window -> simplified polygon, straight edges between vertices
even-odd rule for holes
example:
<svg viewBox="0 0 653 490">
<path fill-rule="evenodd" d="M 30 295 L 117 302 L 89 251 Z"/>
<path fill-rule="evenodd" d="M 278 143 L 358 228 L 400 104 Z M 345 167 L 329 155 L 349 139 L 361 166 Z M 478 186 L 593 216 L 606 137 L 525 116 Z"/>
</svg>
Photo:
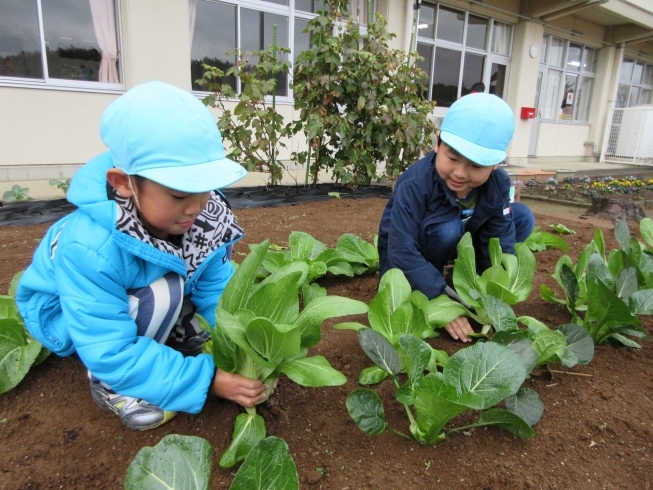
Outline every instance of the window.
<svg viewBox="0 0 653 490">
<path fill-rule="evenodd" d="M 538 80 L 539 101 L 536 102 L 542 120 L 583 121 L 588 121 L 592 92 L 594 83 L 598 53 L 595 49 L 551 36 L 544 36 L 540 60 L 540 74 Z"/>
<path fill-rule="evenodd" d="M 617 97 L 615 103 L 615 107 L 620 108 L 647 104 L 651 103 L 651 95 L 653 91 L 653 65 L 625 58 L 622 62 Z"/>
<path fill-rule="evenodd" d="M 273 26 L 276 25 L 276 36 L 277 46 L 291 49 L 291 60 L 295 62 L 300 52 L 310 47 L 310 34 L 305 32 L 309 22 L 319 12 L 328 7 L 323 0 L 294 0 L 294 8 L 290 8 L 291 0 L 190 0 L 191 73 L 193 82 L 193 90 L 200 91 L 204 89 L 195 82 L 204 74 L 203 63 L 218 67 L 225 72 L 237 62 L 235 54 L 225 54 L 237 48 L 252 52 L 269 48 L 273 40 Z M 366 23 L 368 15 L 367 10 L 368 0 L 349 0 L 349 11 L 358 16 L 359 22 Z M 276 89 L 276 96 L 289 97 L 289 76 L 280 76 Z M 236 92 L 240 91 L 240 81 L 233 77 L 225 77 L 221 82 L 230 84 Z M 371 2 L 373 14 L 376 1 Z M 257 63 L 254 58 L 251 63 Z"/>
<path fill-rule="evenodd" d="M 113 0 L 104 0 L 96 2 L 85 0 L 0 0 L 0 81 L 16 83 L 91 87 L 98 88 L 122 88 L 119 59 L 119 46 L 116 25 L 116 5 Z"/>
<path fill-rule="evenodd" d="M 512 33 L 512 26 L 492 19 L 475 15 L 465 11 L 438 4 L 424 3 L 419 10 L 416 51 L 425 59 L 418 64 L 428 75 L 428 99 L 437 101 L 439 107 L 448 107 L 461 96 L 468 94 L 475 83 L 483 82 L 487 92 L 503 97 L 505 93 Z"/>
</svg>

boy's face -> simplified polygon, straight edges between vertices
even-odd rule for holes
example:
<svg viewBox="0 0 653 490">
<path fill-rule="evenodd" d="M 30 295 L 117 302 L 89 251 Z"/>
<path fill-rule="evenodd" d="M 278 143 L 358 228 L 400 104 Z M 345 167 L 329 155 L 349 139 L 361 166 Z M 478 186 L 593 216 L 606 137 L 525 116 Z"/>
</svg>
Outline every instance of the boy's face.
<svg viewBox="0 0 653 490">
<path fill-rule="evenodd" d="M 167 241 L 171 235 L 180 235 L 188 231 L 207 204 L 210 193 L 192 194 L 174 190 L 147 179 L 142 179 L 138 185 L 134 187 L 140 206 L 140 216 L 146 229 L 154 236 Z"/>
<path fill-rule="evenodd" d="M 498 165 L 490 166 L 480 166 L 463 156 L 450 146 L 438 139 L 435 149 L 436 153 L 437 151 L 435 165 L 437 173 L 451 191 L 455 193 L 459 198 L 463 198 L 474 188 L 482 185 L 487 181 L 492 171 L 499 167 Z"/>
</svg>

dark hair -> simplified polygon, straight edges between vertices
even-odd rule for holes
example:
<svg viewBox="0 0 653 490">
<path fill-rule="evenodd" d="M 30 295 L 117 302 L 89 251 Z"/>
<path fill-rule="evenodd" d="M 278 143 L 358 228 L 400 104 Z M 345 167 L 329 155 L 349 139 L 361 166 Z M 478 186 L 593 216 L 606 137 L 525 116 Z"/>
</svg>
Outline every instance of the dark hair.
<svg viewBox="0 0 653 490">
<path fill-rule="evenodd" d="M 470 91 L 471 93 L 476 92 L 485 92 L 485 86 L 483 82 L 477 82 L 471 87 Z"/>
</svg>

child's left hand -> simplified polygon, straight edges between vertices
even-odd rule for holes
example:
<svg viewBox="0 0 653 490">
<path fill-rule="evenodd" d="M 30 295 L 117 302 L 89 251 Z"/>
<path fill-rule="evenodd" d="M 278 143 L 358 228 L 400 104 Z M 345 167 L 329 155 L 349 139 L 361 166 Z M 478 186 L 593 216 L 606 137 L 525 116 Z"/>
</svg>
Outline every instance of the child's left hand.
<svg viewBox="0 0 653 490">
<path fill-rule="evenodd" d="M 467 336 L 474 332 L 467 318 L 462 316 L 453 320 L 444 327 L 447 332 L 451 335 L 453 339 L 457 340 L 461 340 L 463 342 L 470 342 L 473 340 Z"/>
</svg>

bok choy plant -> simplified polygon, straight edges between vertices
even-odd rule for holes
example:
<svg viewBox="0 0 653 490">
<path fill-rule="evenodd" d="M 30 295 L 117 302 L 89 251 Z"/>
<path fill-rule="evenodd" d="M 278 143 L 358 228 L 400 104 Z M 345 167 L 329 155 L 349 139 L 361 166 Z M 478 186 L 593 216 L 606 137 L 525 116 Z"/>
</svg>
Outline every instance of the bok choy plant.
<svg viewBox="0 0 653 490">
<path fill-rule="evenodd" d="M 368 321 L 372 329 L 384 337 L 394 348 L 398 349 L 400 345 L 399 341 L 402 334 L 411 334 L 420 339 L 433 337 L 437 335 L 426 321 L 424 309 L 428 303 L 426 296 L 418 291 L 411 291 L 411 286 L 400 269 L 390 269 L 382 277 L 379 284 L 378 292 L 369 304 Z M 376 366 L 362 370 L 358 381 L 364 385 L 378 383 L 387 377 L 387 371 Z M 433 371 L 436 363 L 444 364 L 448 358 L 447 354 L 443 351 L 432 350 L 432 359 L 428 365 Z M 359 331 L 371 329 L 357 322 L 345 322 L 332 327 L 343 330 L 347 329 Z M 404 372 L 403 363 L 399 371 Z"/>
<path fill-rule="evenodd" d="M 328 273 L 336 275 L 344 275 L 350 277 L 368 272 L 373 272 L 379 269 L 379 258 L 376 246 L 367 242 L 355 234 L 344 234 L 339 238 L 335 249 L 330 249 L 326 245 L 305 232 L 293 231 L 288 238 L 289 250 L 271 246 L 260 268 L 263 276 L 272 273 L 293 262 L 305 262 L 309 268 L 308 278 L 303 285 L 301 291 L 305 306 L 316 297 L 326 296 L 326 289 L 313 282 Z"/>
<path fill-rule="evenodd" d="M 310 387 L 336 386 L 346 383 L 345 376 L 331 367 L 328 361 L 322 356 L 307 357 L 308 349 L 318 343 L 321 337 L 320 325 L 326 318 L 366 313 L 368 309 L 365 303 L 344 297 L 330 296 L 315 298 L 299 313 L 299 291 L 309 275 L 309 266 L 303 262 L 293 262 L 278 269 L 260 283 L 255 283 L 256 274 L 268 251 L 269 240 L 252 247 L 249 255 L 244 259 L 222 294 L 216 312 L 216 327 L 210 329 L 212 335 L 211 348 L 216 366 L 228 372 L 236 372 L 252 379 L 259 379 L 272 388 L 279 375 L 284 374 L 300 385 Z M 255 408 L 248 408 L 236 418 L 232 442 L 220 459 L 220 466 L 230 467 L 243 459 L 254 445 L 265 437 L 265 425 L 262 417 L 257 414 Z"/>
<path fill-rule="evenodd" d="M 509 348 L 492 342 L 480 343 L 460 350 L 450 358 L 442 372 L 424 374 L 431 357 L 431 349 L 426 342 L 410 334 L 400 335 L 399 343 L 404 356 L 407 376 L 405 383 L 401 384 L 399 375 L 402 365 L 399 354 L 394 346 L 378 333 L 368 328 L 358 331 L 359 341 L 366 354 L 391 377 L 397 389 L 395 398 L 404 405 L 410 424 L 409 430 L 414 440 L 423 445 L 431 445 L 441 441 L 451 432 L 488 425 L 497 425 L 522 438 L 534 437 L 533 425 L 538 422 L 543 411 L 543 405 L 537 393 L 527 389 L 520 389 L 527 375 L 527 369 L 519 355 Z M 408 438 L 406 434 L 389 427 L 386 422 L 383 404 L 377 393 L 369 389 L 359 388 L 349 394 L 346 403 L 350 415 L 361 430 L 370 435 L 379 435 L 387 429 Z M 447 431 L 443 430 L 450 420 L 469 409 L 474 410 L 484 410 L 475 423 Z M 492 407 L 505 399 L 507 410 Z"/>
<path fill-rule="evenodd" d="M 32 366 L 41 363 L 51 352 L 45 348 L 29 334 L 15 302 L 15 294 L 22 271 L 13 278 L 7 295 L 0 295 L 0 394 L 5 393 L 17 386 L 25 377 Z"/>
<path fill-rule="evenodd" d="M 172 434 L 168 434 L 155 447 L 145 447 L 139 450 L 127 469 L 124 484 L 125 490 L 139 490 L 145 488 L 162 488 L 192 490 L 208 490 L 210 486 L 211 463 L 213 451 L 210 443 L 202 437 Z M 230 486 L 229 490 L 299 490 L 299 480 L 295 464 L 290 455 L 287 444 L 281 438 L 269 437 L 257 443 L 245 459 Z"/>
<path fill-rule="evenodd" d="M 568 256 L 561 257 L 556 266 L 554 277 L 564 292 L 565 298 L 558 298 L 551 289 L 543 285 L 540 291 L 543 298 L 551 302 L 565 304 L 572 316 L 572 322 L 585 328 L 595 343 L 599 344 L 608 341 L 639 349 L 640 345 L 625 336 L 644 338 L 648 335 L 642 328 L 637 315 L 653 314 L 653 257 L 646 251 L 646 247 L 635 238 L 631 237 L 626 222 L 622 220 L 615 228 L 615 235 L 621 248 L 611 250 L 606 258 L 605 243 L 601 231 L 596 229 L 593 240 L 581 252 L 575 267 Z"/>
<path fill-rule="evenodd" d="M 456 302 L 444 294 L 429 301 L 425 309 L 429 324 L 437 328 L 442 327 L 459 316 L 465 316 L 471 318 L 483 326 L 482 334 L 486 334 L 490 329 L 492 322 L 483 305 L 483 298 L 490 295 L 511 306 L 526 299 L 530 295 L 535 269 L 535 258 L 528 246 L 522 243 L 515 244 L 515 255 L 502 253 L 499 240 L 495 238 L 490 239 L 489 244 L 490 259 L 492 265 L 479 276 L 476 269 L 476 258 L 471 236 L 468 231 L 457 245 L 457 257 L 454 262 L 453 281 L 456 292 L 466 305 Z"/>
<path fill-rule="evenodd" d="M 556 248 L 564 251 L 568 251 L 568 244 L 563 239 L 548 232 L 540 231 L 540 227 L 538 225 L 523 243 L 527 245 L 531 251 L 536 252 L 543 251 L 549 249 Z M 563 226 L 562 224 L 557 226 Z"/>
</svg>

